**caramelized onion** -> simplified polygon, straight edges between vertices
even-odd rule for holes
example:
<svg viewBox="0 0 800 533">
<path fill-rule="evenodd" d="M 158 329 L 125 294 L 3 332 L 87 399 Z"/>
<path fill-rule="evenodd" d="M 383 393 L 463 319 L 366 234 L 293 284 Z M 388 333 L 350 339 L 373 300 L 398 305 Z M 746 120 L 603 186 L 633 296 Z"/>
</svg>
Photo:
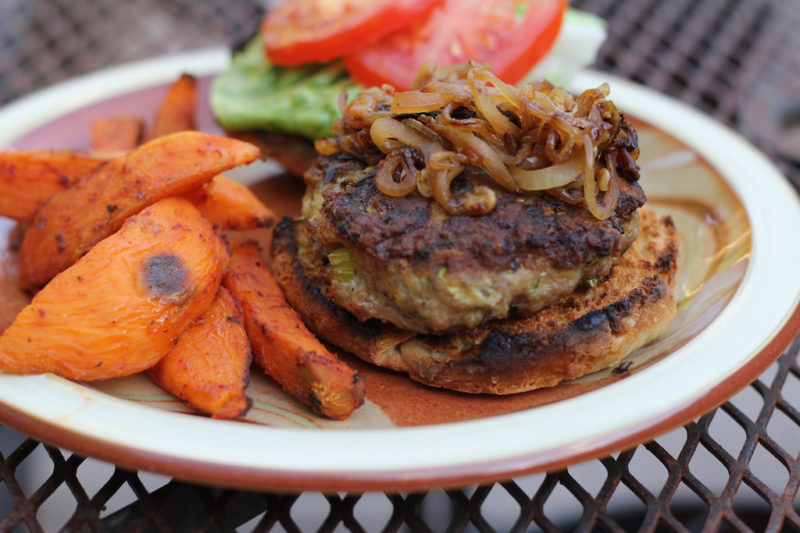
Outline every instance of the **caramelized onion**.
<svg viewBox="0 0 800 533">
<path fill-rule="evenodd" d="M 376 175 L 376 183 L 380 191 L 388 196 L 401 197 L 411 193 L 416 188 L 417 182 L 416 176 L 418 172 L 411 161 L 410 163 L 407 153 L 399 150 L 391 153 L 384 158 L 378 165 Z"/>
<path fill-rule="evenodd" d="M 553 189 L 547 191 L 548 193 L 570 205 L 578 205 L 584 203 L 583 194 L 583 184 L 581 183 L 576 186 L 575 181 L 565 186 Z"/>
<path fill-rule="evenodd" d="M 450 190 L 450 185 L 452 181 L 459 173 L 461 169 L 432 169 L 429 175 L 429 183 L 434 198 L 447 212 L 452 213 L 456 211 L 456 206 L 452 201 Z"/>
<path fill-rule="evenodd" d="M 588 134 L 584 134 L 583 137 L 584 157 L 585 164 L 584 171 L 585 178 L 594 177 L 594 159 L 595 161 L 594 147 L 591 142 L 591 139 Z M 586 181 L 590 181 L 587 178 Z"/>
<path fill-rule="evenodd" d="M 487 213 L 493 210 L 497 202 L 496 192 L 488 186 L 481 185 L 476 187 L 469 193 L 464 194 L 458 205 L 457 212 L 464 212 L 471 215 L 479 215 Z"/>
<path fill-rule="evenodd" d="M 321 139 L 317 139 L 314 144 L 316 150 L 319 154 L 324 155 L 333 155 L 341 149 L 335 139 L 326 138 Z"/>
<path fill-rule="evenodd" d="M 578 178 L 585 168 L 585 162 L 582 153 L 576 151 L 576 154 L 564 163 L 556 164 L 547 167 L 534 170 L 526 170 L 518 167 L 513 169 L 511 173 L 515 182 L 520 189 L 527 191 L 538 191 L 552 189 L 565 186 Z"/>
<path fill-rule="evenodd" d="M 441 81 L 433 81 L 423 88 L 427 92 L 447 92 L 453 95 L 455 100 L 468 101 L 471 97 L 471 92 L 469 88 L 466 84 L 448 83 Z"/>
<path fill-rule="evenodd" d="M 498 147 L 504 145 L 504 140 L 502 136 L 497 133 L 485 119 L 474 117 L 457 118 L 452 115 L 458 109 L 464 108 L 460 103 L 454 102 L 444 107 L 441 111 L 437 118 L 438 123 L 446 126 L 450 126 L 457 129 L 474 133 L 494 146 Z"/>
<path fill-rule="evenodd" d="M 513 107 L 519 109 L 521 105 L 521 98 L 520 91 L 515 87 L 502 81 L 498 78 L 486 68 L 472 68 L 469 74 L 474 80 L 488 82 L 492 84 L 502 96 L 497 98 L 498 101 L 505 101 L 511 103 Z"/>
<path fill-rule="evenodd" d="M 431 124 L 434 130 L 453 144 L 456 151 L 473 158 L 472 164 L 481 164 L 497 183 L 509 191 L 515 192 L 517 187 L 508 169 L 495 150 L 474 134 L 447 127 Z"/>
<path fill-rule="evenodd" d="M 370 136 L 377 147 L 387 155 L 396 149 L 406 146 L 415 148 L 425 155 L 427 160 L 431 152 L 443 149 L 438 145 L 417 131 L 400 121 L 387 117 L 383 117 L 375 120 L 370 127 Z"/>
<path fill-rule="evenodd" d="M 613 213 L 619 197 L 619 186 L 616 179 L 609 179 L 606 192 L 598 191 L 599 188 L 597 179 L 594 174 L 587 174 L 584 179 L 584 200 L 588 209 L 597 219 L 604 220 L 608 219 Z M 602 197 L 597 199 L 601 193 Z"/>
<path fill-rule="evenodd" d="M 347 106 L 346 120 L 345 126 L 351 129 L 363 129 L 368 128 L 375 119 L 382 117 L 390 117 L 392 114 L 390 108 L 390 100 L 391 96 L 380 88 L 373 87 L 363 91 Z"/>
<path fill-rule="evenodd" d="M 453 100 L 453 96 L 447 93 L 439 92 L 406 91 L 396 93 L 391 104 L 391 111 L 397 115 L 407 114 L 426 113 L 440 109 Z"/>
<path fill-rule="evenodd" d="M 422 197 L 426 198 L 430 198 L 434 195 L 430 183 L 430 175 L 433 171 L 430 167 L 426 167 L 420 171 L 417 175 L 417 190 Z"/>
<path fill-rule="evenodd" d="M 459 171 L 469 164 L 467 157 L 462 154 L 451 151 L 446 151 L 442 150 L 432 154 L 429 163 L 430 168 L 437 170 L 459 170 Z"/>
<path fill-rule="evenodd" d="M 471 91 L 477 108 L 494 130 L 501 135 L 519 135 L 520 131 L 518 127 L 510 121 L 508 117 L 501 112 L 494 100 L 491 96 L 487 86 L 476 79 L 475 73 L 477 69 L 471 69 L 467 76 L 467 81 Z"/>
<path fill-rule="evenodd" d="M 496 192 L 490 188 L 482 185 L 476 187 L 472 187 L 469 191 L 462 193 L 455 197 L 451 194 L 451 183 L 462 171 L 458 168 L 433 169 L 430 185 L 435 199 L 449 214 L 456 214 L 463 213 L 473 215 L 485 214 L 494 209 L 496 202 Z"/>
<path fill-rule="evenodd" d="M 420 89 L 434 79 L 437 70 L 436 63 L 432 61 L 426 61 L 421 64 L 416 71 L 412 86 L 414 90 Z"/>
<path fill-rule="evenodd" d="M 457 206 L 452 197 L 450 187 L 453 179 L 460 174 L 466 161 L 464 157 L 454 152 L 441 150 L 432 154 L 429 163 L 429 184 L 432 195 L 436 200 L 447 212 L 452 213 L 457 212 Z"/>
<path fill-rule="evenodd" d="M 481 214 L 495 208 L 499 187 L 516 194 L 549 193 L 573 205 L 583 203 L 596 218 L 606 219 L 614 213 L 620 194 L 619 180 L 638 180 L 638 147 L 635 132 L 607 96 L 610 90 L 606 84 L 575 95 L 544 80 L 538 80 L 516 87 L 501 81 L 484 66 L 472 63 L 441 67 L 429 62 L 419 68 L 411 91 L 399 92 L 388 86 L 368 88 L 348 104 L 344 96 L 339 102 L 344 114 L 334 127 L 336 138 L 318 141 L 316 146 L 324 156 L 338 151 L 361 159 L 369 165 L 378 165 L 375 182 L 384 194 L 398 196 L 415 193 L 435 200 L 448 213 Z M 458 193 L 451 190 L 452 181 L 460 176 L 469 180 L 471 187 Z"/>
</svg>

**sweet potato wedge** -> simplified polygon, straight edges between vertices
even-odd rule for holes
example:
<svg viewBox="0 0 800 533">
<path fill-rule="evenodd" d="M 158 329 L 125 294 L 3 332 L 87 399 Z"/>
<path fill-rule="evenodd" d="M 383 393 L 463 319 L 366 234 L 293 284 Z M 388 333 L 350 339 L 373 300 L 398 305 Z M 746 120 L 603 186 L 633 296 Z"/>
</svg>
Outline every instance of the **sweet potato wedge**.
<svg viewBox="0 0 800 533">
<path fill-rule="evenodd" d="M 150 139 L 177 132 L 196 129 L 195 120 L 196 86 L 196 78 L 188 74 L 184 74 L 169 87 L 166 94 L 159 107 L 153 124 Z"/>
<path fill-rule="evenodd" d="M 245 186 L 222 175 L 218 175 L 207 184 L 190 192 L 185 195 L 214 226 L 226 230 L 243 230 L 270 227 L 276 219 L 274 213 L 268 208 Z"/>
<path fill-rule="evenodd" d="M 52 372 L 70 379 L 87 381 L 107 379 L 136 373 L 152 366 L 172 349 L 177 338 L 189 324 L 207 310 L 216 294 L 228 262 L 227 246 L 211 226 L 186 199 L 168 198 L 154 204 L 140 213 L 128 219 L 120 230 L 97 244 L 75 264 L 58 275 L 37 294 L 0 338 L 0 371 L 21 374 Z"/>
<path fill-rule="evenodd" d="M 91 126 L 91 147 L 96 150 L 123 151 L 131 150 L 140 144 L 143 135 L 144 127 L 143 121 L 138 117 L 127 115 L 102 118 L 94 121 Z"/>
<path fill-rule="evenodd" d="M 245 393 L 251 360 L 251 351 L 240 306 L 227 289 L 220 287 L 216 297 L 207 311 L 188 326 L 182 333 L 173 349 L 153 367 L 148 370 L 149 375 L 157 385 L 194 407 L 210 414 L 215 418 L 231 419 L 243 415 L 249 409 L 251 402 Z"/>
<path fill-rule="evenodd" d="M 66 150 L 46 150 L 32 151 L 12 151 L 0 152 L 0 216 L 5 216 L 29 225 L 33 220 L 37 211 L 53 196 L 64 190 L 77 180 L 88 175 L 108 158 Z"/>
<path fill-rule="evenodd" d="M 20 250 L 20 287 L 26 290 L 36 290 L 74 262 L 99 241 L 119 229 L 127 218 L 162 198 L 184 194 L 208 181 L 222 171 L 253 161 L 259 157 L 259 150 L 254 146 L 240 141 L 193 131 L 186 131 L 158 138 L 143 145 L 124 156 L 114 159 L 99 167 L 88 176 L 54 197 L 38 211 L 23 240 Z"/>
<path fill-rule="evenodd" d="M 264 264 L 258 245 L 252 241 L 246 241 L 233 248 L 229 270 L 222 283 L 242 305 L 246 327 L 252 348 L 254 361 L 261 367 L 288 392 L 313 409 L 318 414 L 334 419 L 345 419 L 364 401 L 365 391 L 364 382 L 360 375 L 324 347 L 305 326 L 297 313 L 289 306 L 276 282 Z"/>
</svg>

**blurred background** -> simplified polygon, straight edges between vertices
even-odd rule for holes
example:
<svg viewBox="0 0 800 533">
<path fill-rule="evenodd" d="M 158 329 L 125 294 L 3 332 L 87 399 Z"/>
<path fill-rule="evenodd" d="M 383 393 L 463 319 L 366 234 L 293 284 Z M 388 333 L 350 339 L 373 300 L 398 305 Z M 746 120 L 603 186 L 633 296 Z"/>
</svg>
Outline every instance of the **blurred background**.
<svg viewBox="0 0 800 533">
<path fill-rule="evenodd" d="M 297 496 L 245 493 L 187 485 L 147 473 L 132 473 L 32 441 L 4 426 L 0 426 L 0 530 L 56 530 L 64 526 L 84 530 L 132 528 L 146 530 L 266 530 L 338 530 L 489 531 L 591 528 L 628 531 L 638 529 L 699 530 L 710 525 L 741 530 L 800 527 L 797 517 L 798 455 L 800 451 L 800 375 L 796 344 L 755 383 L 715 412 L 636 449 L 575 466 L 563 472 L 524 477 L 508 483 L 423 494 L 307 495 Z M 671 95 L 729 125 L 762 149 L 797 187 L 800 178 L 800 0 L 573 0 L 570 4 L 603 17 L 609 23 L 609 36 L 592 68 L 611 72 Z M 0 105 L 63 80 L 112 65 L 166 54 L 241 43 L 255 33 L 267 3 L 242 0 L 81 0 L 0 0 Z"/>
<path fill-rule="evenodd" d="M 619 74 L 671 94 L 739 129 L 771 155 L 776 155 L 785 170 L 797 171 L 800 154 L 800 36 L 800 7 L 797 0 L 572 0 L 571 5 L 596 14 L 609 21 L 610 33 L 594 67 Z M 270 1 L 234 0 L 139 0 L 128 2 L 109 0 L 0 0 L 0 40 L 4 49 L 0 59 L 0 104 L 59 81 L 107 66 L 169 53 L 240 43 L 253 35 Z"/>
</svg>

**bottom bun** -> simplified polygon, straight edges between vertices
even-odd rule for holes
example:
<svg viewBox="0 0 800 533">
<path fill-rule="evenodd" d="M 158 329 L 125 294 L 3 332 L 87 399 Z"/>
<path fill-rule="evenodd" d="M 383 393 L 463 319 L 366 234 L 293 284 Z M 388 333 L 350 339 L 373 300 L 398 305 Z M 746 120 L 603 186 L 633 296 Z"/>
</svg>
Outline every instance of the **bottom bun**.
<svg viewBox="0 0 800 533">
<path fill-rule="evenodd" d="M 407 373 L 413 379 L 427 385 L 471 393 L 511 394 L 550 386 L 616 365 L 630 353 L 662 334 L 677 313 L 673 291 L 677 276 L 678 246 L 677 234 L 671 219 L 659 216 L 651 210 L 642 207 L 639 237 L 621 258 L 609 277 L 592 288 L 580 289 L 568 297 L 528 317 L 498 320 L 462 332 L 442 335 L 421 335 L 375 321 L 360 322 L 349 313 L 324 297 L 320 290 L 310 283 L 296 257 L 295 224 L 287 219 L 276 227 L 272 248 L 273 270 L 291 305 L 299 312 L 309 328 L 326 341 L 376 365 Z"/>
</svg>

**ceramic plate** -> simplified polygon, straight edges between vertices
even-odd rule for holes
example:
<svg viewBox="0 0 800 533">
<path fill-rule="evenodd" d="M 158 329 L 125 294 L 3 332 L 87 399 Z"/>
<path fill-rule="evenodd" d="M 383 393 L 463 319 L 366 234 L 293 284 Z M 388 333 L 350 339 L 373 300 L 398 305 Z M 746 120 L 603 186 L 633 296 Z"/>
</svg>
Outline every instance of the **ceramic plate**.
<svg viewBox="0 0 800 533">
<path fill-rule="evenodd" d="M 709 411 L 752 381 L 784 350 L 800 328 L 798 308 L 800 243 L 792 234 L 800 227 L 800 207 L 793 189 L 766 158 L 735 133 L 682 104 L 653 91 L 601 73 L 585 72 L 574 81 L 576 90 L 610 81 L 614 101 L 636 124 L 640 135 L 642 182 L 652 207 L 673 217 L 680 232 L 682 249 L 678 316 L 664 336 L 630 356 L 627 372 L 602 372 L 549 389 L 505 397 L 470 396 L 422 387 L 402 376 L 350 360 L 367 378 L 368 402 L 345 422 L 320 420 L 254 370 L 249 390 L 255 405 L 243 421 L 218 421 L 194 413 L 140 375 L 91 385 L 74 383 L 51 375 L 17 376 L 0 374 L 0 421 L 38 439 L 130 468 L 154 471 L 184 479 L 234 487 L 282 490 L 402 490 L 452 486 L 506 479 L 518 474 L 556 468 L 642 442 Z M 209 77 L 227 65 L 227 52 L 217 49 L 128 65 L 79 78 L 25 98 L 0 111 L 0 146 L 19 148 L 80 148 L 88 145 L 89 126 L 96 117 L 132 113 L 151 119 L 167 84 L 185 71 L 203 77 L 205 91 Z M 16 258 L 9 245 L 18 230 L 8 219 L 0 219 L 0 331 L 6 327 L 28 298 L 16 289 Z M 272 166 L 253 168 L 247 174 L 257 192 L 280 213 L 295 213 L 303 184 Z M 202 96 L 199 110 L 199 128 L 219 133 Z"/>
</svg>

